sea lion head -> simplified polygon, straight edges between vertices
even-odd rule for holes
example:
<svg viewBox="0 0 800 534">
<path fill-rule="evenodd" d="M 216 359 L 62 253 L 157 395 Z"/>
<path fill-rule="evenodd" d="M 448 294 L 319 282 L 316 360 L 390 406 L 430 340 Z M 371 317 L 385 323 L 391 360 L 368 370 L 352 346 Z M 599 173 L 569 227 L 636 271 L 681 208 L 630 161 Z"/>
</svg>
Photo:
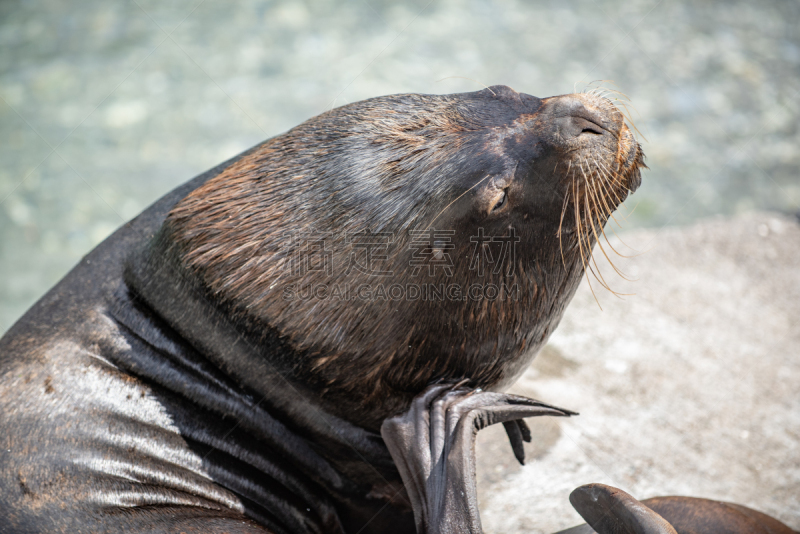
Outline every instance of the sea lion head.
<svg viewBox="0 0 800 534">
<path fill-rule="evenodd" d="M 448 95 L 403 94 L 374 98 L 330 110 L 259 146 L 177 203 L 162 228 L 182 266 L 255 345 L 276 334 L 290 353 L 290 362 L 265 352 L 264 357 L 279 360 L 289 379 L 311 385 L 359 421 L 375 427 L 388 414 L 401 409 L 432 381 L 468 378 L 475 387 L 503 388 L 522 372 L 556 326 L 579 281 L 596 236 L 613 210 L 639 185 L 643 154 L 619 111 L 609 100 L 593 94 L 576 94 L 540 99 L 500 85 L 477 92 Z"/>
</svg>

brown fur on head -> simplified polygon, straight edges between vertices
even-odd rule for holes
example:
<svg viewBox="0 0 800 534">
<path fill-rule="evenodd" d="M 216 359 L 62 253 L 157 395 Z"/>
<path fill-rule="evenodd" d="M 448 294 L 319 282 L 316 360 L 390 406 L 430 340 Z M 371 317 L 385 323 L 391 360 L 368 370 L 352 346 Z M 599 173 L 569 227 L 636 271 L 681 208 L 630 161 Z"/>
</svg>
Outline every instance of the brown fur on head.
<svg viewBox="0 0 800 534">
<path fill-rule="evenodd" d="M 324 113 L 269 141 L 187 196 L 170 212 L 164 228 L 183 266 L 254 340 L 262 329 L 276 332 L 294 352 L 293 378 L 316 386 L 328 396 L 366 407 L 376 423 L 401 406 L 433 380 L 469 378 L 476 387 L 501 387 L 517 377 L 555 327 L 580 278 L 594 237 L 586 232 L 588 221 L 601 227 L 612 210 L 638 185 L 642 154 L 619 113 L 607 100 L 591 95 L 570 95 L 541 100 L 499 85 L 480 92 L 450 95 L 395 95 L 358 102 Z M 473 283 L 517 286 L 517 298 L 497 299 L 450 298 L 384 300 L 380 298 L 288 298 L 310 284 L 345 287 L 457 283 L 465 290 Z M 470 265 L 480 227 L 486 236 L 509 236 L 511 227 L 519 238 L 513 262 L 496 271 L 490 265 L 481 277 Z M 352 235 L 366 231 L 390 235 L 378 270 L 392 272 L 387 278 L 344 268 L 352 257 L 365 258 Z M 309 237 L 324 237 L 329 270 L 297 269 L 297 245 Z M 441 267 L 414 274 L 412 263 L 421 254 L 430 260 L 432 252 L 452 260 L 450 275 Z M 451 244 L 436 251 L 415 246 L 412 230 L 452 231 L 432 247 Z M 571 209 L 576 217 L 562 217 Z"/>
</svg>

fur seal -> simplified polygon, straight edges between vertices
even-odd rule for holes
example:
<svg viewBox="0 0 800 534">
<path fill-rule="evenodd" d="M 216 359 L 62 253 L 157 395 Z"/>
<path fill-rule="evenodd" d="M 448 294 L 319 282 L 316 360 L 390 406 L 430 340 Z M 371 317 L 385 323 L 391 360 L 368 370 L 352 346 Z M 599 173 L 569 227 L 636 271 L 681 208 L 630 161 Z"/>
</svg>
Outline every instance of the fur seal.
<svg viewBox="0 0 800 534">
<path fill-rule="evenodd" d="M 528 409 L 500 410 L 514 444 L 526 436 L 514 418 L 541 414 L 568 415 L 566 411 L 497 394 L 523 371 L 557 325 L 582 276 L 606 218 L 639 183 L 644 154 L 610 100 L 589 93 L 539 99 L 498 85 L 479 92 L 449 95 L 397 95 L 375 98 L 331 110 L 218 166 L 168 194 L 97 247 L 15 324 L 0 341 L 0 401 L 3 433 L 0 466 L 0 523 L 4 532 L 414 532 L 416 509 L 408 502 L 396 461 L 379 433 L 383 422 L 407 411 L 436 382 L 486 390 L 477 408 L 484 422 L 493 422 L 492 407 L 531 403 Z"/>
</svg>

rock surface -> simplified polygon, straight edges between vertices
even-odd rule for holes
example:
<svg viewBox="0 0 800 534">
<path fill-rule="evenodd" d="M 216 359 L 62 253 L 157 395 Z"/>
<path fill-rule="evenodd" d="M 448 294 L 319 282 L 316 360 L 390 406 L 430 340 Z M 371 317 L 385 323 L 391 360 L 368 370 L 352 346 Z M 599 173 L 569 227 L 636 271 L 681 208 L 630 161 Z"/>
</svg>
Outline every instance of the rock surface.
<svg viewBox="0 0 800 534">
<path fill-rule="evenodd" d="M 549 533 L 583 522 L 567 501 L 570 491 L 581 484 L 596 482 L 617 486 L 639 498 L 675 494 L 733 501 L 772 515 L 795 529 L 800 529 L 800 262 L 800 225 L 796 219 L 766 212 L 729 219 L 710 219 L 691 227 L 636 231 L 619 235 L 626 244 L 642 253 L 626 260 L 615 256 L 604 246 L 618 268 L 637 281 L 625 282 L 598 258 L 604 278 L 616 292 L 636 294 L 617 299 L 591 278 L 598 305 L 585 279 L 558 330 L 513 391 L 581 412 L 569 420 L 530 420 L 534 438 L 525 468 L 516 464 L 501 427 L 488 429 L 478 437 L 479 494 L 486 533 Z M 636 254 L 612 237 L 611 244 L 623 254 Z"/>
</svg>

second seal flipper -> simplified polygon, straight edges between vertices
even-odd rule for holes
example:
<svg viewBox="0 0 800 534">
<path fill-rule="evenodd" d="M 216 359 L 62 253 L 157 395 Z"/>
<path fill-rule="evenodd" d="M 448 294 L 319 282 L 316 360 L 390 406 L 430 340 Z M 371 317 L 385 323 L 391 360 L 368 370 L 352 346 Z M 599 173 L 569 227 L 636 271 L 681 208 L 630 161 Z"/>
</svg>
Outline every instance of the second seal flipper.
<svg viewBox="0 0 800 534">
<path fill-rule="evenodd" d="M 795 534 L 797 533 L 776 519 L 755 510 L 740 505 L 707 499 L 675 496 L 653 498 L 639 501 L 620 489 L 601 484 L 588 484 L 578 488 L 571 493 L 569 501 L 588 523 L 561 531 L 557 534 L 741 534 Z"/>
<path fill-rule="evenodd" d="M 599 534 L 677 534 L 676 530 L 662 517 L 639 501 L 620 489 L 601 484 L 588 484 L 575 489 L 570 495 L 570 501 L 573 506 L 594 530 Z"/>
</svg>

